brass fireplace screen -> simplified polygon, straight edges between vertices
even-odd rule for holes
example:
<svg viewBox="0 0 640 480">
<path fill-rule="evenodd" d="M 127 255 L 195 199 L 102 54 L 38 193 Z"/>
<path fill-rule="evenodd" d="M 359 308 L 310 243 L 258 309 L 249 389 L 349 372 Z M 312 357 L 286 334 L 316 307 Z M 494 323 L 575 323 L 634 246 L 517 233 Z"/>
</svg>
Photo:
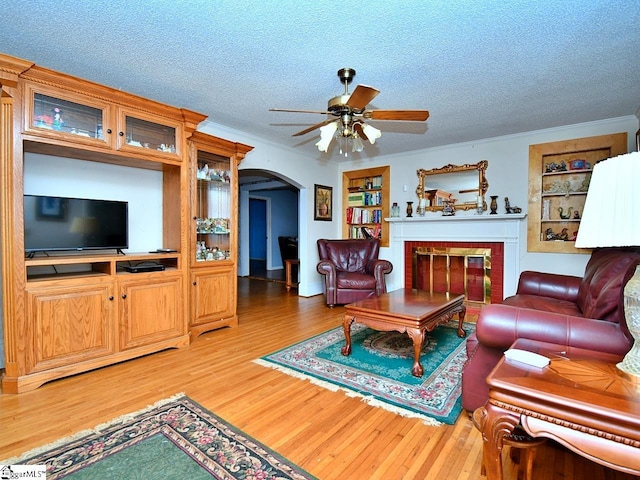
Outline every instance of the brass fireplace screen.
<svg viewBox="0 0 640 480">
<path fill-rule="evenodd" d="M 412 252 L 413 261 L 412 276 L 412 288 L 434 292 L 446 292 L 457 295 L 464 294 L 467 302 L 483 304 L 491 303 L 491 249 L 483 248 L 433 247 L 415 247 Z"/>
</svg>

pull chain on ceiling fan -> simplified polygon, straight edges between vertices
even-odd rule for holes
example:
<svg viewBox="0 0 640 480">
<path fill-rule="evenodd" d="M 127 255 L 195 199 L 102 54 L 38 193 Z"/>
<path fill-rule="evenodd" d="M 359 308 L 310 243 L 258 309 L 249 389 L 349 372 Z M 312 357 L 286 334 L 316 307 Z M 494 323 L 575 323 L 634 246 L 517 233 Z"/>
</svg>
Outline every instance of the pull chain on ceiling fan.
<svg viewBox="0 0 640 480">
<path fill-rule="evenodd" d="M 377 89 L 364 85 L 358 85 L 353 92 L 349 94 L 349 86 L 356 74 L 355 70 L 350 68 L 339 69 L 337 74 L 344 86 L 344 93 L 329 99 L 327 111 L 301 110 L 273 108 L 269 111 L 323 114 L 330 115 L 338 119 L 331 118 L 311 126 L 292 135 L 301 136 L 317 129 L 320 129 L 320 140 L 315 144 L 320 151 L 327 152 L 330 143 L 334 136 L 338 140 L 341 154 L 348 155 L 348 145 L 350 141 L 352 152 L 360 152 L 365 148 L 361 139 L 368 140 L 372 145 L 381 135 L 381 131 L 365 122 L 364 119 L 371 120 L 398 121 L 426 121 L 429 116 L 428 110 L 366 110 L 367 105 L 380 93 Z"/>
</svg>

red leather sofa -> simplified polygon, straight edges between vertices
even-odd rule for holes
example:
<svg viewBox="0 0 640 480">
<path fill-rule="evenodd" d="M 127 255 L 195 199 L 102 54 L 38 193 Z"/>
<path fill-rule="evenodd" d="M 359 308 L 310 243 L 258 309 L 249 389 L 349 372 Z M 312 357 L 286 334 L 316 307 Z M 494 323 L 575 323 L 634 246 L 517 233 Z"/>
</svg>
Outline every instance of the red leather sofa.
<svg viewBox="0 0 640 480">
<path fill-rule="evenodd" d="M 506 351 L 516 339 L 523 338 L 623 355 L 631 348 L 633 340 L 627 328 L 624 314 L 623 289 L 640 262 L 640 248 L 602 248 L 593 251 L 582 277 L 526 271 L 521 273 L 516 295 L 506 298 L 502 304 L 487 305 L 481 309 L 474 334 L 469 337 L 466 344 L 468 359 L 462 372 L 462 394 L 463 408 L 470 412 L 483 405 L 488 398 L 488 388 L 485 379 Z"/>
<path fill-rule="evenodd" d="M 319 239 L 317 242 L 320 260 L 317 266 L 317 272 L 325 276 L 325 294 L 326 304 L 330 306 L 346 304 L 386 292 L 385 275 L 391 272 L 394 266 L 387 260 L 378 259 L 379 251 L 379 239 L 357 239 L 337 240 Z"/>
</svg>

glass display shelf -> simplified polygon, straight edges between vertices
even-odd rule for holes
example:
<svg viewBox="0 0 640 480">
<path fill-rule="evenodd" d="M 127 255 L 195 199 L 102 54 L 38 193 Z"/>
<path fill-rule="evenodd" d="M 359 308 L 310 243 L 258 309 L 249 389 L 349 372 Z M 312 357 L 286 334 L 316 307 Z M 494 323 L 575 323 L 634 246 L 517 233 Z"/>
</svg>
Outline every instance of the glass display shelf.
<svg viewBox="0 0 640 480">
<path fill-rule="evenodd" d="M 211 262 L 229 260 L 231 256 L 231 237 L 232 227 L 231 204 L 232 198 L 230 162 L 228 158 L 204 151 L 198 151 L 198 158 L 196 176 L 196 210 L 195 223 L 196 241 L 195 258 L 196 262 Z"/>
<path fill-rule="evenodd" d="M 102 109 L 38 93 L 34 92 L 32 126 L 38 128 L 57 131 L 62 133 L 103 140 L 104 136 L 103 132 L 104 114 Z"/>
</svg>

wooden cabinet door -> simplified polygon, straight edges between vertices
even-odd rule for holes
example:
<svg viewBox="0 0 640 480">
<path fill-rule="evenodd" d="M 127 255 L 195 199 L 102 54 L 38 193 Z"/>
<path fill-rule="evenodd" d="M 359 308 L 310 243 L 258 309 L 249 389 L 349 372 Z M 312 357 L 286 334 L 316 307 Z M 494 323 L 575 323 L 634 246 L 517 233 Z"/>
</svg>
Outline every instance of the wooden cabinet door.
<svg viewBox="0 0 640 480">
<path fill-rule="evenodd" d="M 235 316 L 236 305 L 235 301 L 236 297 L 236 278 L 234 268 L 230 266 L 201 271 L 195 271 L 192 276 L 192 325 L 196 325 L 213 322 Z"/>
<path fill-rule="evenodd" d="M 114 323 L 114 300 L 111 285 L 89 285 L 61 288 L 52 288 L 32 289 L 27 292 L 27 305 L 29 362 L 28 373 L 36 372 L 69 365 L 109 355 L 115 352 Z"/>
<path fill-rule="evenodd" d="M 163 274 L 156 277 L 137 280 L 128 280 L 120 283 L 119 292 L 119 301 L 120 349 L 124 350 L 159 342 L 186 334 L 186 325 L 182 313 L 182 277 Z"/>
</svg>

